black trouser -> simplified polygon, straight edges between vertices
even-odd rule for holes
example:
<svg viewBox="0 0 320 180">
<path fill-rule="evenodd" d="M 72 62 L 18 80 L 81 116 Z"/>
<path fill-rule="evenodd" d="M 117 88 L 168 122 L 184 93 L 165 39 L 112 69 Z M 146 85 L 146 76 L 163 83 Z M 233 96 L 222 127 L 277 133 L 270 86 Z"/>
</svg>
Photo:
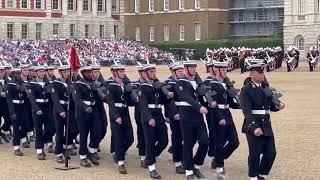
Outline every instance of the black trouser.
<svg viewBox="0 0 320 180">
<path fill-rule="evenodd" d="M 143 121 L 142 124 L 143 129 L 144 133 L 144 136 L 146 144 L 146 159 L 145 161 L 148 166 L 153 164 L 156 163 L 156 157 L 158 157 L 166 147 L 168 143 L 168 138 L 167 127 L 163 118 L 159 117 L 152 117 L 155 119 L 156 123 L 155 127 L 151 127 L 148 123 L 148 121 Z"/>
<path fill-rule="evenodd" d="M 43 149 L 45 143 L 52 143 L 52 137 L 54 136 L 55 132 L 55 126 L 54 121 L 51 120 L 53 119 L 48 117 L 53 114 L 48 114 L 49 110 L 47 109 L 49 108 L 48 103 L 38 103 L 38 105 L 40 108 L 42 112 L 42 115 L 36 115 L 36 113 L 35 111 L 33 115 L 35 128 L 36 133 L 36 137 L 35 148 L 38 149 Z"/>
<path fill-rule="evenodd" d="M 90 132 L 90 138 L 97 138 L 98 147 L 100 143 L 101 143 L 105 136 L 107 132 L 107 121 L 106 112 L 102 103 L 102 108 L 101 106 L 99 110 L 98 108 L 98 114 L 96 118 L 96 120 L 93 126 L 95 126 L 92 128 L 96 130 L 95 131 L 92 136 Z M 93 141 L 95 141 L 94 139 Z"/>
<path fill-rule="evenodd" d="M 215 125 L 216 127 L 214 128 L 215 146 L 214 150 L 216 165 L 218 167 L 224 167 L 224 160 L 230 157 L 234 151 L 238 148 L 239 144 L 238 134 L 237 133 L 236 128 L 232 120 L 227 120 L 227 125 L 225 126 Z"/>
<path fill-rule="evenodd" d="M 312 63 L 310 61 L 308 62 L 309 64 L 309 68 L 310 72 L 314 71 L 314 67 Z"/>
<path fill-rule="evenodd" d="M 246 134 L 246 136 L 249 148 L 249 155 L 248 160 L 249 170 L 249 174 L 248 172 L 249 177 L 255 177 L 259 175 L 268 175 L 271 169 L 275 159 L 276 155 L 276 151 L 274 137 L 272 136 L 264 136 L 258 137 L 250 134 Z M 261 159 L 260 157 L 261 153 L 263 155 Z"/>
<path fill-rule="evenodd" d="M 10 117 L 7 102 L 6 104 L 6 99 L 1 97 L 0 98 L 0 125 L 1 123 L 1 119 L 2 117 L 4 121 L 2 127 L 0 129 L 0 134 L 2 133 L 1 131 L 7 132 L 10 131 L 10 127 L 12 123 Z"/>
<path fill-rule="evenodd" d="M 77 135 L 77 133 L 75 130 L 77 125 L 75 121 L 74 116 L 69 116 L 68 122 L 69 120 L 68 133 L 68 142 L 66 143 L 65 131 L 67 127 L 67 118 L 63 118 L 57 113 L 59 112 L 54 112 L 55 125 L 56 133 L 55 139 L 56 143 L 55 149 L 55 153 L 58 155 L 62 153 L 64 149 L 63 145 L 68 146 L 72 144 L 73 144 L 73 138 L 74 140 Z M 70 114 L 75 113 L 70 111 Z M 67 111 L 65 107 L 65 111 L 67 114 Z M 65 148 L 66 150 L 67 148 L 67 147 Z"/>
<path fill-rule="evenodd" d="M 206 127 L 204 123 L 200 125 L 194 126 L 187 123 L 182 120 L 181 121 L 181 126 L 184 143 L 183 141 L 183 165 L 184 169 L 189 170 L 193 170 L 194 168 L 194 164 L 197 165 L 203 165 L 207 153 L 208 147 L 208 136 Z M 193 155 L 193 148 L 195 144 L 198 141 L 199 146 L 195 155 L 194 157 Z"/>
<path fill-rule="evenodd" d="M 23 104 L 15 104 L 12 106 L 14 106 L 16 118 L 14 119 L 12 119 L 13 131 L 13 142 L 12 140 L 13 146 L 18 146 L 21 144 L 20 141 L 22 138 L 26 137 L 26 129 L 25 112 L 26 106 Z"/>
<path fill-rule="evenodd" d="M 53 123 L 53 127 L 52 131 L 53 131 L 52 135 L 49 140 L 49 142 L 53 142 L 53 136 L 54 136 L 56 132 L 55 127 L 55 123 L 53 122 L 55 122 L 54 118 L 53 109 L 53 103 L 51 99 L 49 100 L 48 113 L 47 111 L 48 115 L 49 120 L 48 118 L 48 120 Z"/>
<path fill-rule="evenodd" d="M 146 146 L 145 142 L 143 129 L 141 121 L 141 112 L 136 106 L 135 108 L 135 120 L 137 127 L 137 142 L 138 140 L 137 144 L 138 152 L 140 156 L 145 156 L 145 150 Z"/>
<path fill-rule="evenodd" d="M 92 148 L 97 149 L 99 145 L 101 136 L 99 130 L 99 113 L 97 109 L 96 108 L 92 108 L 92 112 L 90 113 L 84 112 L 86 111 L 80 110 L 80 111 L 77 117 L 79 129 L 80 137 L 80 143 L 79 154 L 82 155 L 87 155 L 88 153 L 88 136 L 90 131 L 90 140 L 89 147 Z"/>
<path fill-rule="evenodd" d="M 26 102 L 25 103 L 27 107 L 26 110 L 25 116 L 25 120 L 27 125 L 26 129 L 27 133 L 29 132 L 33 132 L 34 130 L 34 123 L 32 115 L 31 105 L 29 99 L 28 99 L 24 101 Z"/>
<path fill-rule="evenodd" d="M 181 131 L 180 120 L 176 120 L 172 119 L 171 121 L 170 119 L 170 126 L 172 134 L 171 133 L 172 149 L 173 161 L 176 162 L 180 162 L 182 161 L 183 151 L 183 142 L 182 135 Z"/>
<path fill-rule="evenodd" d="M 133 144 L 134 140 L 133 134 L 133 130 L 128 110 L 127 108 L 120 108 L 123 110 L 119 110 L 121 118 L 122 118 L 122 124 L 118 124 L 115 119 L 110 119 L 111 121 L 111 126 L 113 137 L 114 148 L 117 161 L 124 161 L 125 159 L 125 154 L 132 144 Z"/>
<path fill-rule="evenodd" d="M 213 157 L 215 156 L 214 153 L 214 130 L 213 121 L 210 117 L 210 116 L 208 117 L 207 115 L 207 121 L 209 134 L 208 138 L 209 137 L 208 151 L 208 155 L 209 157 Z"/>
</svg>

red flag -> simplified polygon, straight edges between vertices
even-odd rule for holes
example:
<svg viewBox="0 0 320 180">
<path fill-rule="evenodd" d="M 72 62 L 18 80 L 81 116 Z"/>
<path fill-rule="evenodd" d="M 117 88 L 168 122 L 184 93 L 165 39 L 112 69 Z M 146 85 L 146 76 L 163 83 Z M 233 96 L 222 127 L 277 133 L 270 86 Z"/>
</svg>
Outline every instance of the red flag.
<svg viewBox="0 0 320 180">
<path fill-rule="evenodd" d="M 70 58 L 70 65 L 72 70 L 74 71 L 78 71 L 80 68 L 80 63 L 79 58 L 77 54 L 76 49 L 73 47 L 71 47 Z"/>
</svg>

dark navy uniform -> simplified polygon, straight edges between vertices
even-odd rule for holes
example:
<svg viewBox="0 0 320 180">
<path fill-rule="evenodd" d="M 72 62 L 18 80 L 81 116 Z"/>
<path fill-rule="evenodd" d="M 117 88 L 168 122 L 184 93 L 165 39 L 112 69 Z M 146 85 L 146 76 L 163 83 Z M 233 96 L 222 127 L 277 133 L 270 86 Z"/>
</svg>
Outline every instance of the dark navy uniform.
<svg viewBox="0 0 320 180">
<path fill-rule="evenodd" d="M 167 102 L 167 98 L 164 94 L 161 89 L 157 89 L 151 84 L 146 81 L 144 81 L 141 86 L 141 90 L 139 92 L 140 103 L 141 113 L 141 121 L 144 133 L 145 143 L 146 141 L 146 158 L 145 162 L 148 167 L 150 172 L 150 176 L 154 178 L 161 178 L 161 176 L 157 173 L 155 169 L 156 157 L 158 157 L 166 147 L 168 143 L 168 137 L 167 128 L 164 117 L 163 117 L 161 105 L 165 104 Z M 148 122 L 152 119 L 156 120 L 155 121 L 155 127 L 150 126 Z M 145 71 L 148 71 L 149 67 L 147 65 Z"/>
<path fill-rule="evenodd" d="M 0 98 L 0 108 L 1 106 L 0 113 L 0 124 L 1 122 L 1 118 L 3 118 L 3 124 L 0 129 L 1 131 L 0 133 L 2 138 L 7 142 L 11 141 L 10 140 L 10 128 L 11 122 L 9 114 L 8 106 L 6 100 L 6 89 L 7 83 L 5 79 L 0 79 L 0 87 L 1 87 L 0 91 L 4 96 L 1 95 Z M 0 141 L 1 143 L 1 139 L 0 137 Z"/>
<path fill-rule="evenodd" d="M 198 85 L 196 81 L 189 80 L 186 76 L 178 80 L 176 85 L 176 89 L 180 101 L 179 108 L 181 120 L 180 119 L 183 139 L 183 167 L 187 170 L 186 173 L 187 176 L 193 175 L 199 175 L 199 168 L 204 162 L 207 153 L 208 145 L 208 137 L 206 125 L 203 116 L 200 112 L 201 105 L 199 101 L 201 97 L 199 97 L 196 91 Z M 193 155 L 193 148 L 196 142 L 198 142 L 199 146 L 194 157 Z M 190 175 L 188 171 L 194 171 Z"/>
<path fill-rule="evenodd" d="M 56 154 L 58 158 L 61 157 L 64 152 L 64 150 L 71 149 L 71 145 L 73 144 L 73 140 L 77 135 L 76 127 L 77 125 L 75 121 L 74 114 L 74 102 L 72 98 L 69 98 L 69 95 L 71 95 L 71 88 L 67 83 L 60 80 L 61 79 L 57 79 L 52 82 L 52 95 L 51 95 L 53 103 L 53 115 L 55 122 L 56 135 L 55 138 L 56 143 L 55 150 L 55 154 Z M 65 133 L 65 128 L 67 128 L 67 115 L 69 119 L 68 134 L 68 142 L 66 142 Z M 64 112 L 66 116 L 61 118 L 60 113 L 63 113 Z M 68 107 L 68 103 L 69 105 L 69 110 Z M 63 159 L 62 161 L 59 162 L 63 162 Z"/>
<path fill-rule="evenodd" d="M 51 89 L 48 84 L 42 81 L 43 82 L 30 81 L 32 82 L 29 82 L 28 92 L 30 101 L 32 108 L 32 113 L 34 121 L 36 134 L 36 138 L 35 147 L 37 150 L 38 157 L 41 161 L 45 159 L 45 155 L 43 151 L 44 145 L 45 144 L 49 145 L 48 146 L 52 145 L 53 137 L 55 133 L 55 129 L 54 122 L 48 117 L 53 115 L 49 113 L 49 98 L 51 95 Z M 40 115 L 35 114 L 39 111 L 43 113 Z"/>
<path fill-rule="evenodd" d="M 98 159 L 95 155 L 99 145 L 100 139 L 96 136 L 95 132 L 96 128 L 95 124 L 99 119 L 99 114 L 98 110 L 95 105 L 95 100 L 91 86 L 92 82 L 88 81 L 90 84 L 86 83 L 82 78 L 81 80 L 77 81 L 74 86 L 75 90 L 75 111 L 76 117 L 74 117 L 78 120 L 78 124 L 80 135 L 80 147 L 79 152 L 81 161 L 81 165 L 85 167 L 91 167 L 91 164 L 86 161 L 88 157 L 91 161 L 91 162 L 97 165 L 99 164 Z M 90 155 L 88 149 L 88 143 L 87 141 L 89 133 L 93 135 L 90 138 L 89 148 L 91 148 Z M 93 69 L 90 67 L 84 70 L 90 71 Z"/>
<path fill-rule="evenodd" d="M 109 82 L 107 89 L 107 96 L 109 108 L 110 121 L 115 151 L 115 160 L 119 166 L 124 165 L 125 155 L 127 151 L 134 142 L 133 131 L 128 106 L 132 106 L 133 102 L 131 98 L 130 92 L 126 92 L 125 89 L 124 84 L 120 84 L 116 81 L 111 78 L 110 77 Z M 116 120 L 121 117 L 121 124 L 117 123 Z M 119 172 L 124 174 L 127 172 Z"/>
<path fill-rule="evenodd" d="M 230 157 L 231 155 L 239 145 L 239 141 L 238 136 L 235 125 L 233 121 L 232 115 L 229 108 L 238 109 L 240 108 L 239 104 L 235 103 L 233 99 L 228 96 L 226 84 L 223 82 L 219 82 L 216 78 L 212 78 L 209 82 L 208 85 L 217 92 L 216 97 L 217 106 L 216 110 L 212 111 L 211 122 L 211 127 L 208 128 L 213 128 L 214 146 L 214 152 L 216 167 L 220 168 L 224 168 L 224 160 Z M 226 126 L 219 125 L 219 121 L 223 119 L 227 120 L 226 121 Z"/>
<path fill-rule="evenodd" d="M 139 98 L 136 98 L 135 101 L 134 106 L 135 104 L 134 111 L 134 116 L 137 127 L 137 143 L 138 153 L 141 158 L 141 166 L 144 167 L 145 167 L 145 161 L 144 163 L 145 157 L 145 146 L 146 148 L 144 134 L 141 121 L 141 109 L 139 106 Z M 138 92 L 142 83 L 142 81 L 141 80 L 137 80 L 137 81 L 133 83 L 136 88 L 136 92 Z M 136 94 L 135 96 L 137 96 Z"/>
<path fill-rule="evenodd" d="M 27 96 L 26 93 L 25 89 L 22 88 L 22 84 L 23 83 L 12 80 L 14 81 L 9 82 L 7 88 L 7 101 L 12 122 L 13 128 L 13 141 L 12 141 L 15 152 L 15 154 L 20 156 L 24 154 L 20 151 L 21 139 L 26 137 L 26 126 L 25 115 L 27 108 L 24 102 L 25 97 Z"/>
<path fill-rule="evenodd" d="M 270 111 L 277 111 L 275 105 L 272 101 L 272 96 L 270 97 L 265 94 L 264 89 L 266 87 L 265 83 L 257 84 L 251 80 L 241 89 L 240 98 L 242 110 L 245 118 L 242 128 L 242 132 L 246 134 L 247 139 L 249 147 L 249 156 L 248 160 L 249 170 L 249 177 L 256 177 L 262 175 L 268 175 L 269 171 L 270 171 L 276 156 L 276 151 L 273 131 L 271 126 Z M 262 128 L 263 136 L 255 136 L 254 132 L 257 128 Z M 263 155 L 261 159 L 260 158 L 261 153 Z"/>
<path fill-rule="evenodd" d="M 182 166 L 183 150 L 183 141 L 180 123 L 181 118 L 180 120 L 175 118 L 178 114 L 180 119 L 178 104 L 180 103 L 177 92 L 175 90 L 176 83 L 176 79 L 172 76 L 170 76 L 166 82 L 167 89 L 168 91 L 173 93 L 173 98 L 169 99 L 169 101 L 165 106 L 165 115 L 169 120 L 170 128 L 172 133 L 171 136 L 173 161 L 175 164 L 176 169 L 176 173 L 181 174 L 185 174 L 185 172 Z M 172 63 L 169 67 L 171 71 L 175 73 L 176 70 L 183 69 L 183 68 L 182 64 Z"/>
</svg>

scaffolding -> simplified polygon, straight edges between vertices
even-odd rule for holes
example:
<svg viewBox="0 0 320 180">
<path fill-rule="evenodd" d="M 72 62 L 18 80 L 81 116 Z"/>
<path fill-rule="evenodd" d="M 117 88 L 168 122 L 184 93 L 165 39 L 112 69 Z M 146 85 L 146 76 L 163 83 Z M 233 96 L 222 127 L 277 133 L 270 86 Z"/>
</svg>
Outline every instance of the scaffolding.
<svg viewBox="0 0 320 180">
<path fill-rule="evenodd" d="M 284 0 L 230 0 L 229 17 L 230 32 L 228 33 L 232 36 L 269 36 L 277 34 L 282 27 L 284 16 Z"/>
</svg>

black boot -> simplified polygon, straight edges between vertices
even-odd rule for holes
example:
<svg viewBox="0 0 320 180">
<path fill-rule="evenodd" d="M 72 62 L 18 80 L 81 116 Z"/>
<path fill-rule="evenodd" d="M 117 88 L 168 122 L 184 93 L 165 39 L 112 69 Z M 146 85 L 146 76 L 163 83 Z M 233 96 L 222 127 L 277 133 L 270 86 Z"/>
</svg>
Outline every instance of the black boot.
<svg viewBox="0 0 320 180">
<path fill-rule="evenodd" d="M 56 162 L 59 163 L 65 163 L 65 160 L 63 156 L 57 156 L 56 158 Z"/>
<path fill-rule="evenodd" d="M 72 145 L 72 149 L 75 150 L 79 149 L 78 148 L 76 144 L 77 143 L 73 143 Z"/>
<path fill-rule="evenodd" d="M 9 143 L 11 140 L 10 135 L 8 134 L 1 134 L 1 138 L 7 143 Z"/>
<path fill-rule="evenodd" d="M 49 144 L 51 145 L 48 145 L 48 153 L 54 153 L 54 149 L 53 144 Z"/>
<path fill-rule="evenodd" d="M 193 171 L 195 176 L 199 178 L 199 179 L 203 179 L 206 178 L 200 171 L 199 169 L 194 169 L 194 171 Z"/>
<path fill-rule="evenodd" d="M 68 155 L 71 156 L 76 156 L 77 154 L 76 150 L 75 152 L 72 148 L 70 149 L 65 150 L 68 151 Z"/>
<path fill-rule="evenodd" d="M 153 179 L 162 179 L 161 175 L 159 175 L 159 173 L 155 170 L 148 172 L 150 173 L 150 177 Z"/>
<path fill-rule="evenodd" d="M 226 178 L 225 175 L 225 170 L 223 167 L 223 171 L 218 173 L 217 174 L 217 180 L 224 180 Z"/>
<path fill-rule="evenodd" d="M 29 137 L 29 141 L 31 142 L 35 142 L 35 136 L 33 135 Z"/>
<path fill-rule="evenodd" d="M 176 167 L 176 173 L 179 174 L 185 174 L 185 171 L 183 167 L 182 166 L 181 164 L 180 166 Z"/>
<path fill-rule="evenodd" d="M 88 159 L 93 163 L 91 164 L 98 165 L 99 165 L 99 161 L 98 160 L 94 154 L 95 153 L 89 153 L 88 155 Z"/>
<path fill-rule="evenodd" d="M 211 163 L 211 169 L 216 169 L 216 162 L 214 158 Z"/>
<path fill-rule="evenodd" d="M 188 180 L 198 179 L 198 177 L 193 174 L 187 176 L 187 180 Z"/>
<path fill-rule="evenodd" d="M 168 151 L 171 155 L 173 152 L 172 147 L 171 145 L 168 149 Z"/>
<path fill-rule="evenodd" d="M 265 180 L 267 179 L 261 176 L 258 176 L 258 180 Z"/>
<path fill-rule="evenodd" d="M 22 153 L 20 149 L 16 149 L 15 151 L 14 149 L 14 154 L 17 156 L 23 156 L 24 155 L 23 152 Z"/>
<path fill-rule="evenodd" d="M 38 160 L 45 160 L 46 158 L 45 154 L 43 152 L 38 154 L 37 153 Z"/>
<path fill-rule="evenodd" d="M 127 171 L 124 164 L 123 164 L 119 166 L 119 173 L 122 174 L 127 174 Z"/>
<path fill-rule="evenodd" d="M 145 160 L 141 160 L 141 162 L 140 167 L 141 167 L 145 169 L 149 168 L 148 167 L 145 162 Z"/>
<path fill-rule="evenodd" d="M 85 167 L 91 167 L 92 166 L 90 162 L 85 158 L 86 159 L 81 159 L 80 162 L 80 166 Z"/>
<path fill-rule="evenodd" d="M 30 148 L 30 144 L 28 142 L 24 142 L 23 144 L 22 142 L 22 147 L 25 148 Z"/>
</svg>

